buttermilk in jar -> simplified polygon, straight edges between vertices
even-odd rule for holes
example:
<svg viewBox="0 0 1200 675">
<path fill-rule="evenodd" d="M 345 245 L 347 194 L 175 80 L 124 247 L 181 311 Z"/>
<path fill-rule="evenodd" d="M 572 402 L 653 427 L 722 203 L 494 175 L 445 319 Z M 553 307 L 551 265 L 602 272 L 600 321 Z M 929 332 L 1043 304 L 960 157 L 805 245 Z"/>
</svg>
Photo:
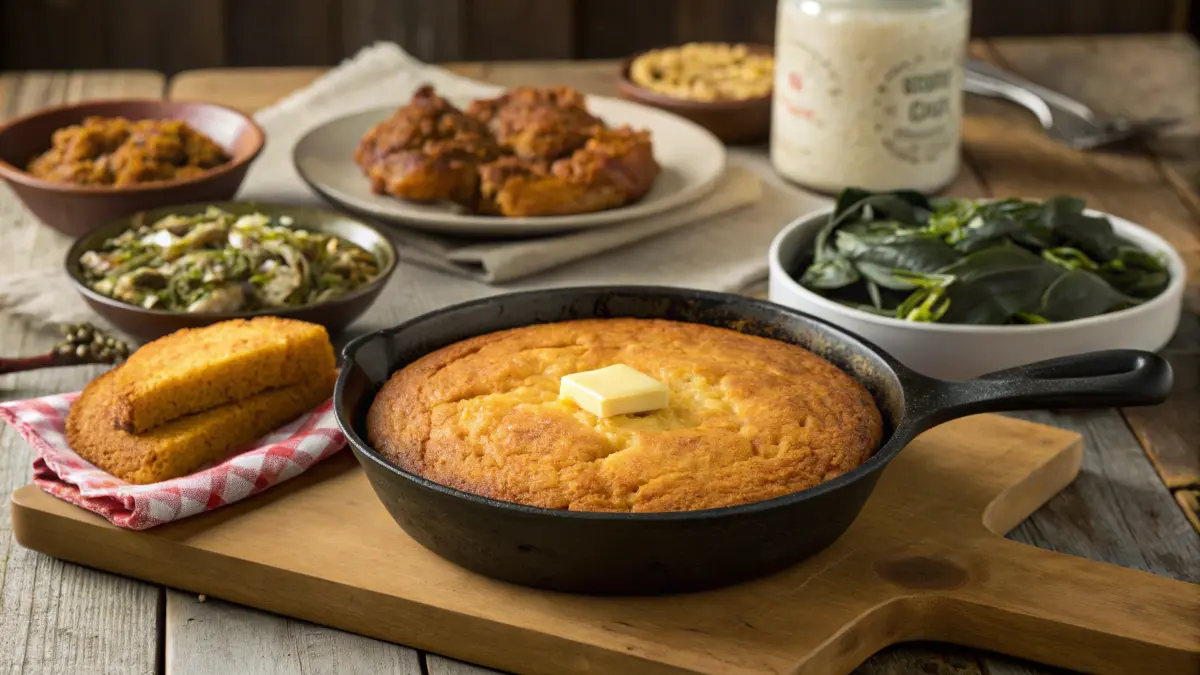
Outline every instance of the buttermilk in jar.
<svg viewBox="0 0 1200 675">
<path fill-rule="evenodd" d="M 962 120 L 962 67 L 969 30 L 969 0 L 780 0 L 778 7 L 775 80 L 770 155 L 775 169 L 785 178 L 820 191 L 833 193 L 850 186 L 876 191 L 906 189 L 934 192 L 951 182 L 959 170 Z"/>
</svg>

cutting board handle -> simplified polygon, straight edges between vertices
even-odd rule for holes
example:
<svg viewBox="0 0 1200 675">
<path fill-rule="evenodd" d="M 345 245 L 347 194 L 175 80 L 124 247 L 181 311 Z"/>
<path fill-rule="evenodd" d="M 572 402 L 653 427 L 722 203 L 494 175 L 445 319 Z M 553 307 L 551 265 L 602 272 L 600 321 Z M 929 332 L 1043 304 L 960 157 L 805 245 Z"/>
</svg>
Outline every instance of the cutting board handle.
<svg viewBox="0 0 1200 675">
<path fill-rule="evenodd" d="M 1200 672 L 1200 585 L 1041 549 L 998 537 L 977 551 L 985 557 L 987 574 L 951 594 L 945 613 L 939 613 L 937 624 L 945 640 L 1011 654 L 1036 661 L 1099 674 L 1144 673 L 1194 675 Z"/>
</svg>

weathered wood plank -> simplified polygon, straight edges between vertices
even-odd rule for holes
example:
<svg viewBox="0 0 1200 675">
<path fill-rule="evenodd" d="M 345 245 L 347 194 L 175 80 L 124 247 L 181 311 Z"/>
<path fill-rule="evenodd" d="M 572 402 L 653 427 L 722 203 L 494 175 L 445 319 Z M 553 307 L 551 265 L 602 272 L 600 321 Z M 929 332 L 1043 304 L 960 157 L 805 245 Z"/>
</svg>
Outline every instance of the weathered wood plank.
<svg viewBox="0 0 1200 675">
<path fill-rule="evenodd" d="M 396 41 L 416 57 L 431 63 L 465 58 L 464 28 L 465 0 L 341 0 L 341 44 L 343 57 L 351 55 L 359 49 L 379 41 Z"/>
<path fill-rule="evenodd" d="M 570 86 L 589 94 L 605 96 L 618 96 L 617 79 L 618 62 L 610 60 L 598 60 L 573 64 L 568 71 L 552 61 L 512 62 L 500 62 L 486 64 L 484 70 L 477 75 L 479 79 L 501 86 L 510 87 L 523 85 L 536 86 Z"/>
<path fill-rule="evenodd" d="M 650 2 L 643 0 L 578 0 L 578 56 L 589 58 L 623 58 L 643 49 L 667 45 L 675 42 L 673 31 L 675 13 L 675 3 L 664 0 Z"/>
<path fill-rule="evenodd" d="M 1170 492 L 1156 479 L 1155 472 L 1119 414 L 1113 410 L 1060 412 L 1040 411 L 1014 414 L 1025 419 L 1076 431 L 1084 436 L 1086 449 L 1080 474 L 1076 481 L 1009 534 L 1009 538 L 1043 548 L 1096 560 L 1101 560 L 1178 579 L 1195 582 L 1200 580 L 1200 540 L 1173 501 Z M 980 654 L 984 675 L 1050 675 L 1057 670 L 999 655 Z"/>
<path fill-rule="evenodd" d="M 1193 208 L 1193 214 L 1200 216 L 1200 97 L 1195 90 L 1195 83 L 1200 82 L 1200 47 L 1193 38 L 1185 34 L 1154 36 L 1112 36 L 1081 38 L 1033 39 L 1007 39 L 993 41 L 996 53 L 1003 62 L 1030 78 L 1082 100 L 1105 114 L 1141 118 L 1163 115 L 1180 116 L 1185 121 L 1145 145 L 1151 155 L 1161 162 L 1170 179 Z"/>
<path fill-rule="evenodd" d="M 575 3 L 558 0 L 467 0 L 463 17 L 464 58 L 475 60 L 508 60 L 569 58 L 575 55 Z"/>
<path fill-rule="evenodd" d="M 235 69 L 218 68 L 183 72 L 170 79 L 166 95 L 173 100 L 201 100 L 219 103 L 247 113 L 252 113 L 277 101 L 293 91 L 307 86 L 327 71 L 327 68 L 257 68 Z"/>
<path fill-rule="evenodd" d="M 396 40 L 424 59 L 439 61 L 475 58 L 619 57 L 641 49 L 689 40 L 709 39 L 771 42 L 774 32 L 775 0 L 649 0 L 300 0 L 105 0 L 0 0 L 0 66 L 12 69 L 150 67 L 170 73 L 203 67 L 332 64 L 340 57 L 376 40 Z M 973 0 L 973 36 L 1141 33 L 1185 30 L 1189 0 L 1059 0 Z M 572 23 L 553 30 L 522 30 L 521 17 L 529 11 L 571 14 Z"/>
<path fill-rule="evenodd" d="M 734 3 L 723 0 L 685 0 L 676 3 L 675 32 L 675 42 L 702 41 L 740 41 L 772 45 L 775 39 L 776 1 L 772 0 L 744 0 Z"/>
<path fill-rule="evenodd" d="M 1198 533 L 1200 533 L 1200 490 L 1192 489 L 1185 489 L 1174 492 L 1176 499 L 1187 518 Z"/>
<path fill-rule="evenodd" d="M 338 25 L 341 11 L 341 3 L 336 0 L 246 0 L 224 3 L 226 32 L 226 62 L 259 66 L 296 66 L 325 65 L 336 61 L 342 55 L 341 36 L 333 27 Z"/>
<path fill-rule="evenodd" d="M 1045 2 L 1038 0 L 1009 0 L 1005 2 L 973 2 L 972 34 L 989 36 L 1121 33 L 1141 33 L 1159 31 L 1173 25 L 1178 4 L 1177 0 L 1149 0 L 1133 3 L 1120 3 L 1101 6 L 1090 0 L 1061 0 L 1057 2 Z"/>
<path fill-rule="evenodd" d="M 1151 227 L 1180 247 L 1195 274 L 1196 246 L 1200 239 L 1200 174 L 1185 175 L 1193 169 L 1200 171 L 1200 97 L 1195 89 L 1200 80 L 1200 49 L 1188 36 L 993 41 L 993 56 L 1002 64 L 1031 79 L 1074 96 L 1104 114 L 1141 118 L 1159 115 L 1180 115 L 1185 123 L 1134 153 L 1076 153 L 1065 149 L 1051 153 L 1061 163 L 1080 167 L 1073 174 L 1090 177 L 1083 193 L 1101 207 Z M 1168 350 L 1177 374 L 1176 390 L 1168 404 L 1152 408 L 1126 410 L 1125 414 L 1166 484 L 1172 488 L 1200 486 L 1200 449 L 1195 441 L 1200 430 L 1194 411 L 1200 392 L 1195 352 L 1200 351 L 1200 333 L 1197 329 L 1197 284 L 1192 283 L 1180 331 Z M 984 171 L 985 180 L 1001 190 L 1023 189 L 1029 184 L 1028 167 L 990 164 Z"/>
<path fill-rule="evenodd" d="M 421 675 L 420 657 L 415 650 L 262 612 L 217 600 L 201 601 L 194 595 L 168 589 L 166 594 L 165 673 L 169 675 L 204 675 L 212 672 L 213 664 L 237 664 L 237 672 L 247 675 L 289 675 L 293 673 L 308 675 Z"/>
<path fill-rule="evenodd" d="M 108 0 L 104 3 L 89 2 L 89 7 L 103 8 L 106 21 L 88 28 L 93 31 L 104 30 L 106 63 L 92 65 L 85 62 L 76 62 L 63 67 L 101 66 L 113 68 L 151 68 L 168 74 L 188 68 L 202 68 L 224 65 L 227 57 L 225 48 L 227 41 L 225 3 L 220 0 Z"/>
<path fill-rule="evenodd" d="M 1200 418 L 1196 415 L 1200 403 L 1200 355 L 1171 353 L 1165 355 L 1174 367 L 1175 384 L 1172 396 L 1165 404 L 1149 408 L 1133 408 L 1125 411 L 1126 418 L 1150 457 L 1162 479 L 1169 488 L 1200 488 Z"/>
<path fill-rule="evenodd" d="M 1083 435 L 1086 449 L 1080 474 L 1076 481 L 1011 533 L 1010 538 L 1061 552 L 1120 565 L 1186 581 L 1200 582 L 1200 538 L 1177 507 L 1170 493 L 1157 477 L 1138 443 L 1119 414 L 1112 410 L 1093 411 L 1038 411 L 1018 414 L 1021 418 L 1078 432 Z"/>
<path fill-rule="evenodd" d="M 854 671 L 854 675 L 907 675 L 915 673 L 924 673 L 936 675 L 983 675 L 979 661 L 975 653 L 970 650 L 947 645 L 918 643 L 891 648 L 878 653 Z"/>
<path fill-rule="evenodd" d="M 65 563 L 21 548 L 13 541 L 8 508 L 0 509 L 0 644 L 0 672 L 17 674 L 98 672 L 109 673 L 154 673 L 157 650 L 157 620 L 161 591 L 158 587 Z M 163 78 L 155 73 L 119 73 L 0 75 L 0 119 L 49 105 L 91 98 L 132 96 L 161 97 Z M 59 264 L 69 241 L 33 220 L 6 187 L 0 189 L 0 228 L 7 244 L 0 248 L 0 270 L 14 271 Z M 0 376 L 0 401 L 79 389 L 101 371 L 96 367 L 58 369 Z M 30 481 L 32 454 L 23 440 L 10 428 L 0 428 L 0 493 L 5 495 Z M 7 317 L 0 317 L 3 352 L 14 355 L 45 353 L 54 341 L 54 335 Z"/>
<path fill-rule="evenodd" d="M 105 32 L 103 28 L 108 22 L 104 8 L 98 3 L 87 0 L 4 0 L 0 5 L 0 62 L 6 69 L 61 69 L 85 67 L 105 67 Z"/>
<path fill-rule="evenodd" d="M 500 671 L 493 670 L 432 654 L 424 655 L 427 675 L 500 675 Z"/>
</svg>

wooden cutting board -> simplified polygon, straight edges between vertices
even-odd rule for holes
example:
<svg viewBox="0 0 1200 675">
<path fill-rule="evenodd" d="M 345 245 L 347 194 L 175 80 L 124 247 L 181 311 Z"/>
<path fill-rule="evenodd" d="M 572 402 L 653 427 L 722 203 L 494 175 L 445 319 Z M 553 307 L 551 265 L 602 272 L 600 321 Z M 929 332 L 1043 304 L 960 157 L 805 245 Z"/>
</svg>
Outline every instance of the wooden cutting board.
<svg viewBox="0 0 1200 675">
<path fill-rule="evenodd" d="M 1200 673 L 1200 586 L 1034 548 L 1001 536 L 1076 477 L 1083 451 L 1082 439 L 1069 432 L 996 416 L 979 416 L 941 426 L 914 441 L 888 468 L 862 515 L 837 543 L 812 559 L 773 577 L 717 591 L 655 598 L 600 598 L 531 590 L 487 579 L 446 563 L 414 542 L 390 519 L 348 451 L 262 495 L 215 512 L 141 533 L 119 530 L 94 515 L 26 485 L 12 496 L 13 530 L 21 545 L 70 561 L 240 603 L 510 671 L 529 674 L 602 673 L 845 674 L 886 645 L 909 640 L 938 640 L 994 650 L 1051 664 L 1098 673 Z"/>
</svg>

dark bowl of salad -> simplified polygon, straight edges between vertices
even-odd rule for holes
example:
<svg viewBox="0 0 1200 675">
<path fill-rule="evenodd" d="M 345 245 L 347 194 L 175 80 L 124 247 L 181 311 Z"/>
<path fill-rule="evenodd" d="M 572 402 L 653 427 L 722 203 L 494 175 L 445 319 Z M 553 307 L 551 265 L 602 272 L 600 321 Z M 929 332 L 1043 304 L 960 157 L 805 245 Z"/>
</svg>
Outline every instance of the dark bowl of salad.
<svg viewBox="0 0 1200 675">
<path fill-rule="evenodd" d="M 87 303 L 114 327 L 138 340 L 149 341 L 183 328 L 198 327 L 233 318 L 272 315 L 319 323 L 335 335 L 362 315 L 380 294 L 398 263 L 397 251 L 385 234 L 376 227 L 346 214 L 301 206 L 224 202 L 170 207 L 142 212 L 104 225 L 76 240 L 64 260 L 68 277 Z"/>
</svg>

